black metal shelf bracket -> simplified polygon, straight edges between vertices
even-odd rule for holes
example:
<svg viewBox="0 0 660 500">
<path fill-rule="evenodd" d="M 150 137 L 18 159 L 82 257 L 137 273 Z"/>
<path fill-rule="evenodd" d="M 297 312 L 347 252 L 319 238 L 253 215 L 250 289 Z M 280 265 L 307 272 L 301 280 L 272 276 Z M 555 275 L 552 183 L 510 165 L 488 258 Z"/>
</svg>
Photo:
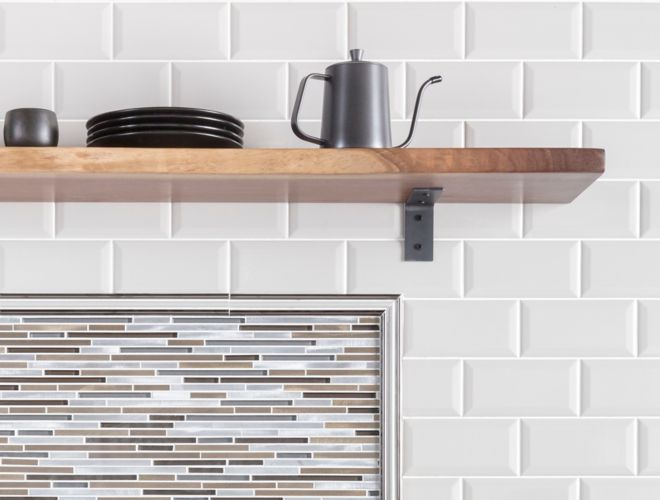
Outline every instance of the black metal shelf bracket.
<svg viewBox="0 0 660 500">
<path fill-rule="evenodd" d="M 434 212 L 434 206 L 443 190 L 440 186 L 435 188 L 413 188 L 404 206 L 404 261 L 433 261 Z"/>
</svg>

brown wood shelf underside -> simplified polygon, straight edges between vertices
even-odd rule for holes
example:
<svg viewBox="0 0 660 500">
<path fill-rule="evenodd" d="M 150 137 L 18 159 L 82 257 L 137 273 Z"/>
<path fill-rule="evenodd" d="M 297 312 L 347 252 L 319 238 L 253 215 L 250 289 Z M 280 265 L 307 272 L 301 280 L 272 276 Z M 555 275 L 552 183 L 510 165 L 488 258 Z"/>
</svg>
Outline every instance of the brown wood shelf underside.
<svg viewBox="0 0 660 500">
<path fill-rule="evenodd" d="M 0 148 L 0 201 L 209 201 L 254 202 L 273 201 L 323 202 L 404 202 L 413 187 L 444 187 L 440 202 L 570 202 L 604 172 L 604 151 L 599 149 L 557 148 L 373 149 L 141 149 L 119 148 Z"/>
</svg>

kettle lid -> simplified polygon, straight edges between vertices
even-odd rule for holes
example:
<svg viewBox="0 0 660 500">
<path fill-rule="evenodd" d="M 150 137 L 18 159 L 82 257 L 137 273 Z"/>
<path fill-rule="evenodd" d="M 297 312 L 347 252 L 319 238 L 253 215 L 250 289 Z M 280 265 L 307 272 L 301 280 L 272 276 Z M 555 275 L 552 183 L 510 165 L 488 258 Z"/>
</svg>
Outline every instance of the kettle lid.
<svg viewBox="0 0 660 500">
<path fill-rule="evenodd" d="M 364 51 L 363 49 L 359 49 L 355 48 L 357 49 L 350 49 L 349 51 L 350 57 L 350 61 L 353 62 L 361 62 L 363 57 Z"/>
<path fill-rule="evenodd" d="M 366 61 L 363 59 L 364 51 L 365 50 L 356 48 L 349 50 L 350 60 L 338 62 L 331 65 L 327 68 L 329 70 L 330 68 L 342 66 L 347 65 L 351 67 L 364 65 L 366 67 L 374 65 L 379 66 L 385 66 L 381 63 L 372 61 Z"/>
</svg>

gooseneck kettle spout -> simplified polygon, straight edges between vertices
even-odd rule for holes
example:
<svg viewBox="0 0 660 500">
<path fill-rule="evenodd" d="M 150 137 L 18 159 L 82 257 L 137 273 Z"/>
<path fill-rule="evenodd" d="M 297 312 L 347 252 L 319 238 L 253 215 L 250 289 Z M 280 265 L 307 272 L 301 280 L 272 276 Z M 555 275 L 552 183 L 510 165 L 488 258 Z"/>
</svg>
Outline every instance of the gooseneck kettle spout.
<svg viewBox="0 0 660 500">
<path fill-rule="evenodd" d="M 316 73 L 305 76 L 300 84 L 292 112 L 291 124 L 294 134 L 302 140 L 316 144 L 323 148 L 392 148 L 387 67 L 383 64 L 362 60 L 363 50 L 353 48 L 350 52 L 351 60 L 330 65 L 324 74 Z M 311 79 L 321 80 L 325 83 L 320 137 L 314 137 L 302 131 L 298 123 L 298 116 L 306 84 Z M 408 137 L 398 147 L 405 147 L 410 144 L 414 134 L 422 97 L 427 86 L 443 81 L 441 76 L 434 76 L 425 81 L 418 91 Z"/>
<path fill-rule="evenodd" d="M 404 148 L 408 146 L 413 139 L 417 121 L 418 114 L 423 94 L 427 87 L 433 84 L 442 82 L 442 76 L 438 75 L 437 76 L 433 76 L 426 80 L 419 89 L 417 94 L 413 113 L 410 127 L 408 135 L 404 141 L 400 144 L 395 147 L 399 148 Z"/>
</svg>

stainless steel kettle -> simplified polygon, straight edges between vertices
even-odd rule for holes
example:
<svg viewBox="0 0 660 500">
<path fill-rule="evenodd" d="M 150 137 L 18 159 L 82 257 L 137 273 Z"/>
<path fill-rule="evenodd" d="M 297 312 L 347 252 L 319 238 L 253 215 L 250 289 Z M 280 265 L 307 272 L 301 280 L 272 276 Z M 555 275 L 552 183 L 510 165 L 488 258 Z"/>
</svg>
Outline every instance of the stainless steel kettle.
<svg viewBox="0 0 660 500">
<path fill-rule="evenodd" d="M 294 133 L 301 139 L 318 145 L 323 148 L 392 148 L 389 107 L 388 72 L 386 65 L 362 60 L 363 50 L 353 48 L 350 52 L 351 60 L 327 66 L 325 74 L 313 73 L 304 77 L 300 84 L 292 112 L 291 125 Z M 298 115 L 305 88 L 309 79 L 317 79 L 325 82 L 321 130 L 321 137 L 317 138 L 304 133 L 298 125 Z M 406 147 L 411 142 L 415 129 L 421 98 L 427 86 L 443 81 L 441 76 L 433 76 L 424 82 L 418 91 L 408 137 L 396 147 Z"/>
</svg>

